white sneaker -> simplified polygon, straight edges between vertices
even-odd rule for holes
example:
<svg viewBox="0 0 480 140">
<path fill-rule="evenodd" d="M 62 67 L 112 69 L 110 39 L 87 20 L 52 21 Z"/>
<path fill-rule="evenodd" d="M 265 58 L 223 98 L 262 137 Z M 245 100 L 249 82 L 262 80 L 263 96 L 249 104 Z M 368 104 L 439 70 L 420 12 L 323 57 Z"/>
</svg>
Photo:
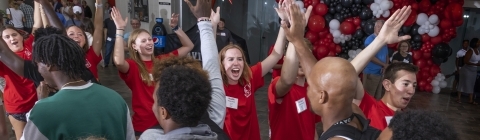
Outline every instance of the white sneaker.
<svg viewBox="0 0 480 140">
<path fill-rule="evenodd" d="M 105 67 L 104 60 L 103 59 L 100 61 L 101 67 Z"/>
</svg>

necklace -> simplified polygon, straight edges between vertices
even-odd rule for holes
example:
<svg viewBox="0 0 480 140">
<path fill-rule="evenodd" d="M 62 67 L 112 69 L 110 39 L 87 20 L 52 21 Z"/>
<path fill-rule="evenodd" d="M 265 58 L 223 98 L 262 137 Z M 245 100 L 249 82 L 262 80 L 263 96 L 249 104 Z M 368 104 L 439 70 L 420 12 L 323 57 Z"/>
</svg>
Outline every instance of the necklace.
<svg viewBox="0 0 480 140">
<path fill-rule="evenodd" d="M 66 86 L 70 84 L 81 82 L 84 80 L 77 80 L 79 81 L 74 81 L 65 83 L 60 89 L 62 89 Z"/>
</svg>

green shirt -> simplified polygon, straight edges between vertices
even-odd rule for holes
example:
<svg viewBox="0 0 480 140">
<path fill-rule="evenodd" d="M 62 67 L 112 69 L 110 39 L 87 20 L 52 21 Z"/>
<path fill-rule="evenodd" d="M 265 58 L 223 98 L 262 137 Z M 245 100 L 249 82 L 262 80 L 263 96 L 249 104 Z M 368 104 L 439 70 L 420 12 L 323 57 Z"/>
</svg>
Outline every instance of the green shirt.
<svg viewBox="0 0 480 140">
<path fill-rule="evenodd" d="M 103 137 L 110 140 L 116 140 L 135 139 L 128 107 L 124 99 L 118 93 L 113 90 L 97 84 L 89 83 L 85 85 L 74 87 L 67 87 L 63 88 L 53 96 L 38 101 L 31 111 L 27 118 L 29 119 L 25 127 L 22 138 L 29 140 L 31 139 L 40 140 L 46 139 L 57 140 L 86 138 L 92 136 Z"/>
</svg>

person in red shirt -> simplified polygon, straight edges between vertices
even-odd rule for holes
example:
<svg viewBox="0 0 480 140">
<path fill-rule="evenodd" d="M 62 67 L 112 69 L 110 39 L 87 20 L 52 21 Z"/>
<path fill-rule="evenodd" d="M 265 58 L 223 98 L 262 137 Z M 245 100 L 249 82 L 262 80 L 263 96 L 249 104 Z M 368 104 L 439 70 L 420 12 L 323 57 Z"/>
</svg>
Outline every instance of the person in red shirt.
<svg viewBox="0 0 480 140">
<path fill-rule="evenodd" d="M 131 55 L 131 59 L 125 59 L 123 34 L 128 20 L 123 20 L 121 15 L 117 8 L 112 8 L 111 17 L 114 21 L 117 29 L 116 34 L 114 52 L 113 56 L 115 64 L 119 72 L 120 77 L 124 80 L 126 84 L 132 91 L 132 106 L 134 114 L 132 120 L 136 137 L 140 136 L 145 130 L 158 124 L 158 122 L 154 114 L 151 109 L 153 104 L 154 81 L 151 72 L 154 63 L 163 57 L 176 56 L 184 57 L 195 47 L 186 34 L 180 28 L 174 31 L 178 36 L 183 46 L 167 54 L 155 56 L 153 55 L 154 45 L 151 35 L 147 30 L 139 29 L 132 32 L 127 43 L 127 45 Z M 177 26 L 178 22 L 178 16 L 172 16 L 170 23 L 171 26 Z"/>
<path fill-rule="evenodd" d="M 73 25 L 65 28 L 59 19 L 55 11 L 51 12 L 47 12 L 45 9 L 45 18 L 41 18 L 41 20 L 53 27 L 60 29 L 65 30 L 67 36 L 77 42 L 80 47 L 82 47 L 85 53 L 86 64 L 85 65 L 92 73 L 98 82 L 98 71 L 97 67 L 102 59 L 101 55 L 100 55 L 103 44 L 103 30 L 104 26 L 103 21 L 103 15 L 104 17 L 102 2 L 104 0 L 96 0 L 96 10 L 94 22 L 94 26 L 93 41 L 92 46 L 89 46 L 88 40 L 85 31 L 84 27 L 81 27 Z M 43 0 L 39 3 L 43 6 L 51 6 L 48 0 Z"/>
<path fill-rule="evenodd" d="M 310 110 L 310 105 L 307 104 L 306 99 L 307 88 L 308 86 L 305 76 L 301 67 L 299 67 L 298 57 L 292 44 L 289 44 L 285 57 L 284 66 L 281 70 L 283 71 L 283 75 L 274 78 L 270 84 L 268 90 L 269 123 L 271 131 L 271 140 L 289 140 L 293 139 L 312 140 L 319 135 L 316 132 L 315 124 L 318 122 L 320 117 L 314 114 Z M 311 43 L 305 38 L 306 45 L 311 49 Z"/>
<path fill-rule="evenodd" d="M 282 66 L 284 62 L 284 57 L 282 57 L 272 69 L 272 79 L 273 79 L 281 75 L 281 72 Z M 273 52 L 275 44 L 271 46 L 268 54 L 270 55 Z"/>
<path fill-rule="evenodd" d="M 416 73 L 418 72 L 418 68 L 414 65 L 407 63 L 392 63 L 385 69 L 385 73 L 383 75 L 383 80 L 382 84 L 385 89 L 385 93 L 381 100 L 377 100 L 369 94 L 364 94 L 367 92 L 357 92 L 356 100 L 354 101 L 371 121 L 370 125 L 380 130 L 385 129 L 390 121 L 395 112 L 404 109 L 408 104 L 412 97 L 415 93 L 415 89 L 417 85 Z"/>
<path fill-rule="evenodd" d="M 238 45 L 230 44 L 226 46 L 219 52 L 221 72 L 225 90 L 227 103 L 227 111 L 223 130 L 229 135 L 232 140 L 260 140 L 260 133 L 256 109 L 255 100 L 253 94 L 264 85 L 264 81 L 263 77 L 268 73 L 283 56 L 284 50 L 283 48 L 286 41 L 285 37 L 284 30 L 280 29 L 275 45 L 274 50 L 267 58 L 251 67 L 249 67 L 245 60 L 246 60 L 242 50 Z M 279 15 L 284 14 L 278 11 Z"/>
</svg>

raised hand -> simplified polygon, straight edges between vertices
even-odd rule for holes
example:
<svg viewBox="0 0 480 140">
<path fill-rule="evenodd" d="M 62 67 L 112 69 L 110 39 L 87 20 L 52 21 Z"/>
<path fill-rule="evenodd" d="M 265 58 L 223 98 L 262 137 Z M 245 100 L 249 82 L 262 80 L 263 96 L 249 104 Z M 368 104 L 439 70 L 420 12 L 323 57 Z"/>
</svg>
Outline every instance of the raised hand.
<svg viewBox="0 0 480 140">
<path fill-rule="evenodd" d="M 210 19 L 212 24 L 215 25 L 217 25 L 220 21 L 220 7 L 217 7 L 216 12 L 212 10 L 211 11 Z"/>
<path fill-rule="evenodd" d="M 184 0 L 187 4 L 194 15 L 197 19 L 206 17 L 206 18 L 210 17 L 211 13 L 211 0 L 197 0 L 197 2 L 195 6 L 194 7 L 190 1 L 191 0 Z"/>
<path fill-rule="evenodd" d="M 287 10 L 286 11 L 287 7 L 285 6 L 289 5 L 286 3 L 290 0 L 283 0 L 279 1 L 278 5 L 279 6 L 274 8 L 277 13 L 279 17 L 282 21 L 288 20 L 288 16 L 287 15 L 288 13 L 286 12 Z"/>
<path fill-rule="evenodd" d="M 384 24 L 377 37 L 382 37 L 380 38 L 388 44 L 392 44 L 405 40 L 412 38 L 408 35 L 400 36 L 398 36 L 398 32 L 404 23 L 408 18 L 411 12 L 411 7 L 409 6 L 404 6 L 403 8 L 396 11 Z"/>
<path fill-rule="evenodd" d="M 122 19 L 122 15 L 121 14 L 116 7 L 114 7 L 112 8 L 111 17 L 115 24 L 117 29 L 125 29 L 126 25 L 127 25 L 128 21 L 129 18 L 127 17 L 124 19 Z"/>
<path fill-rule="evenodd" d="M 177 26 L 178 26 L 178 20 L 179 14 L 172 13 L 172 15 L 170 21 L 170 27 L 173 28 Z"/>
<path fill-rule="evenodd" d="M 306 12 L 307 13 L 302 13 L 300 9 L 297 5 L 293 4 L 289 4 L 287 8 L 287 13 L 289 23 L 290 21 L 291 27 L 288 27 L 288 25 L 286 21 L 282 21 L 282 25 L 281 25 L 285 32 L 287 39 L 291 42 L 299 41 L 303 41 L 304 36 L 305 28 L 307 25 L 307 21 L 309 17 L 312 10 L 312 6 L 309 6 Z"/>
</svg>

